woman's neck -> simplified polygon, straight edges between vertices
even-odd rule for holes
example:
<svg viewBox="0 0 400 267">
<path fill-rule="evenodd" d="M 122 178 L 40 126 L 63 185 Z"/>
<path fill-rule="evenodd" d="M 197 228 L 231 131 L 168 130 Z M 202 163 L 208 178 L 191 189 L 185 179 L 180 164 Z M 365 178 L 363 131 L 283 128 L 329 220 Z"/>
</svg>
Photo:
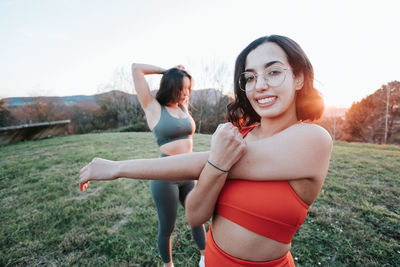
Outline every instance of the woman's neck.
<svg viewBox="0 0 400 267">
<path fill-rule="evenodd" d="M 265 138 L 273 135 L 278 133 L 291 126 L 299 122 L 299 121 L 296 116 L 296 112 L 289 112 L 279 117 L 273 118 L 261 118 L 261 119 L 258 132 L 258 137 L 261 138 Z"/>
</svg>

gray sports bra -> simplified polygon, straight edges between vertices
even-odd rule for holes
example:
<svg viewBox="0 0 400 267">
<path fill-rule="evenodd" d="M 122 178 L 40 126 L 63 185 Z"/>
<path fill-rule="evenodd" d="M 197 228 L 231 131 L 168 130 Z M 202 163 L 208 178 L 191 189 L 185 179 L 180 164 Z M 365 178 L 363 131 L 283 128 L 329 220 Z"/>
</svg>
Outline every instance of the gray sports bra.
<svg viewBox="0 0 400 267">
<path fill-rule="evenodd" d="M 158 122 L 152 131 L 154 135 L 157 142 L 158 146 L 161 146 L 165 144 L 176 140 L 183 139 L 190 139 L 193 132 L 193 127 L 191 121 L 189 117 L 181 118 L 172 117 L 166 109 L 165 106 L 161 105 L 161 114 L 160 118 Z M 184 107 L 180 106 L 183 111 L 185 111 Z"/>
</svg>

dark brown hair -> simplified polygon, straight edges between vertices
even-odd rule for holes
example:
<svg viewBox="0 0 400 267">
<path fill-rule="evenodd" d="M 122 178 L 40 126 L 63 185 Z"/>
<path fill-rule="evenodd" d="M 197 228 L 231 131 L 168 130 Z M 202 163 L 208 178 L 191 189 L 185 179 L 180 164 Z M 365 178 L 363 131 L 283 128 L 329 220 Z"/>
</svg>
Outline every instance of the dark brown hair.
<svg viewBox="0 0 400 267">
<path fill-rule="evenodd" d="M 182 93 L 183 87 L 183 81 L 184 77 L 188 77 L 190 81 L 189 91 L 191 91 L 192 83 L 192 78 L 186 71 L 176 68 L 171 68 L 164 72 L 160 82 L 160 87 L 156 95 L 157 101 L 162 105 L 167 105 L 179 102 Z"/>
<path fill-rule="evenodd" d="M 249 53 L 262 44 L 268 42 L 273 42 L 283 49 L 286 54 L 289 63 L 295 76 L 303 72 L 304 78 L 304 83 L 302 88 L 296 91 L 296 113 L 298 121 L 312 121 L 320 118 L 324 109 L 324 105 L 322 97 L 318 90 L 315 89 L 313 84 L 314 80 L 314 74 L 312 65 L 302 49 L 297 43 L 288 37 L 277 35 L 272 35 L 259 38 L 248 45 L 239 55 L 236 60 L 234 76 L 234 86 L 235 100 L 227 106 L 229 120 L 236 126 L 241 127 L 251 125 L 260 121 L 260 116 L 255 112 L 246 96 L 246 93 L 239 88 L 239 76 L 245 69 L 246 60 Z"/>
</svg>

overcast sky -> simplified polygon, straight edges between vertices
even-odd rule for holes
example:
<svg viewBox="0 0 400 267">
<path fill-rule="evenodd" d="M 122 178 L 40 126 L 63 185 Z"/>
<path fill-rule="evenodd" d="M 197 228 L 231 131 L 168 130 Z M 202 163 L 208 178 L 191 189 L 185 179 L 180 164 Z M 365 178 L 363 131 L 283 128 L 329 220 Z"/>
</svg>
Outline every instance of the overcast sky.
<svg viewBox="0 0 400 267">
<path fill-rule="evenodd" d="M 180 64 L 187 66 L 195 81 L 195 90 L 204 85 L 204 66 L 226 65 L 228 69 L 225 88 L 231 88 L 234 63 L 236 57 L 245 46 L 258 37 L 271 34 L 286 35 L 300 44 L 313 64 L 317 81 L 315 86 L 323 93 L 326 104 L 349 107 L 353 101 L 358 101 L 393 80 L 400 80 L 400 21 L 399 17 L 400 1 L 303 1 L 281 1 L 189 0 L 150 0 L 142 1 L 115 0 L 111 1 L 89 0 L 0 0 L 0 97 L 44 95 L 61 96 L 98 93 L 102 86 L 112 80 L 114 71 L 122 67 L 128 70 L 132 62 L 150 63 L 167 68 Z"/>
</svg>

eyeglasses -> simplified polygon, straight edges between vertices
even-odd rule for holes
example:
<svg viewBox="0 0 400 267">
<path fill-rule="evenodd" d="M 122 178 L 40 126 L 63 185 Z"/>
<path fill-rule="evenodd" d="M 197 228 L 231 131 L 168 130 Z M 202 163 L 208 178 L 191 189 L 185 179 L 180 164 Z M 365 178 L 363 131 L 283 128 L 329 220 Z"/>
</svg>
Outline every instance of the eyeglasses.
<svg viewBox="0 0 400 267">
<path fill-rule="evenodd" d="M 269 67 L 264 71 L 264 72 L 262 76 L 266 84 L 273 87 L 280 86 L 283 82 L 284 81 L 286 76 L 286 71 L 290 69 L 289 68 L 285 68 L 282 66 L 277 65 Z M 239 77 L 239 88 L 244 91 L 250 91 L 254 89 L 256 85 L 259 74 L 258 76 L 256 73 L 250 72 L 243 72 Z"/>
</svg>

